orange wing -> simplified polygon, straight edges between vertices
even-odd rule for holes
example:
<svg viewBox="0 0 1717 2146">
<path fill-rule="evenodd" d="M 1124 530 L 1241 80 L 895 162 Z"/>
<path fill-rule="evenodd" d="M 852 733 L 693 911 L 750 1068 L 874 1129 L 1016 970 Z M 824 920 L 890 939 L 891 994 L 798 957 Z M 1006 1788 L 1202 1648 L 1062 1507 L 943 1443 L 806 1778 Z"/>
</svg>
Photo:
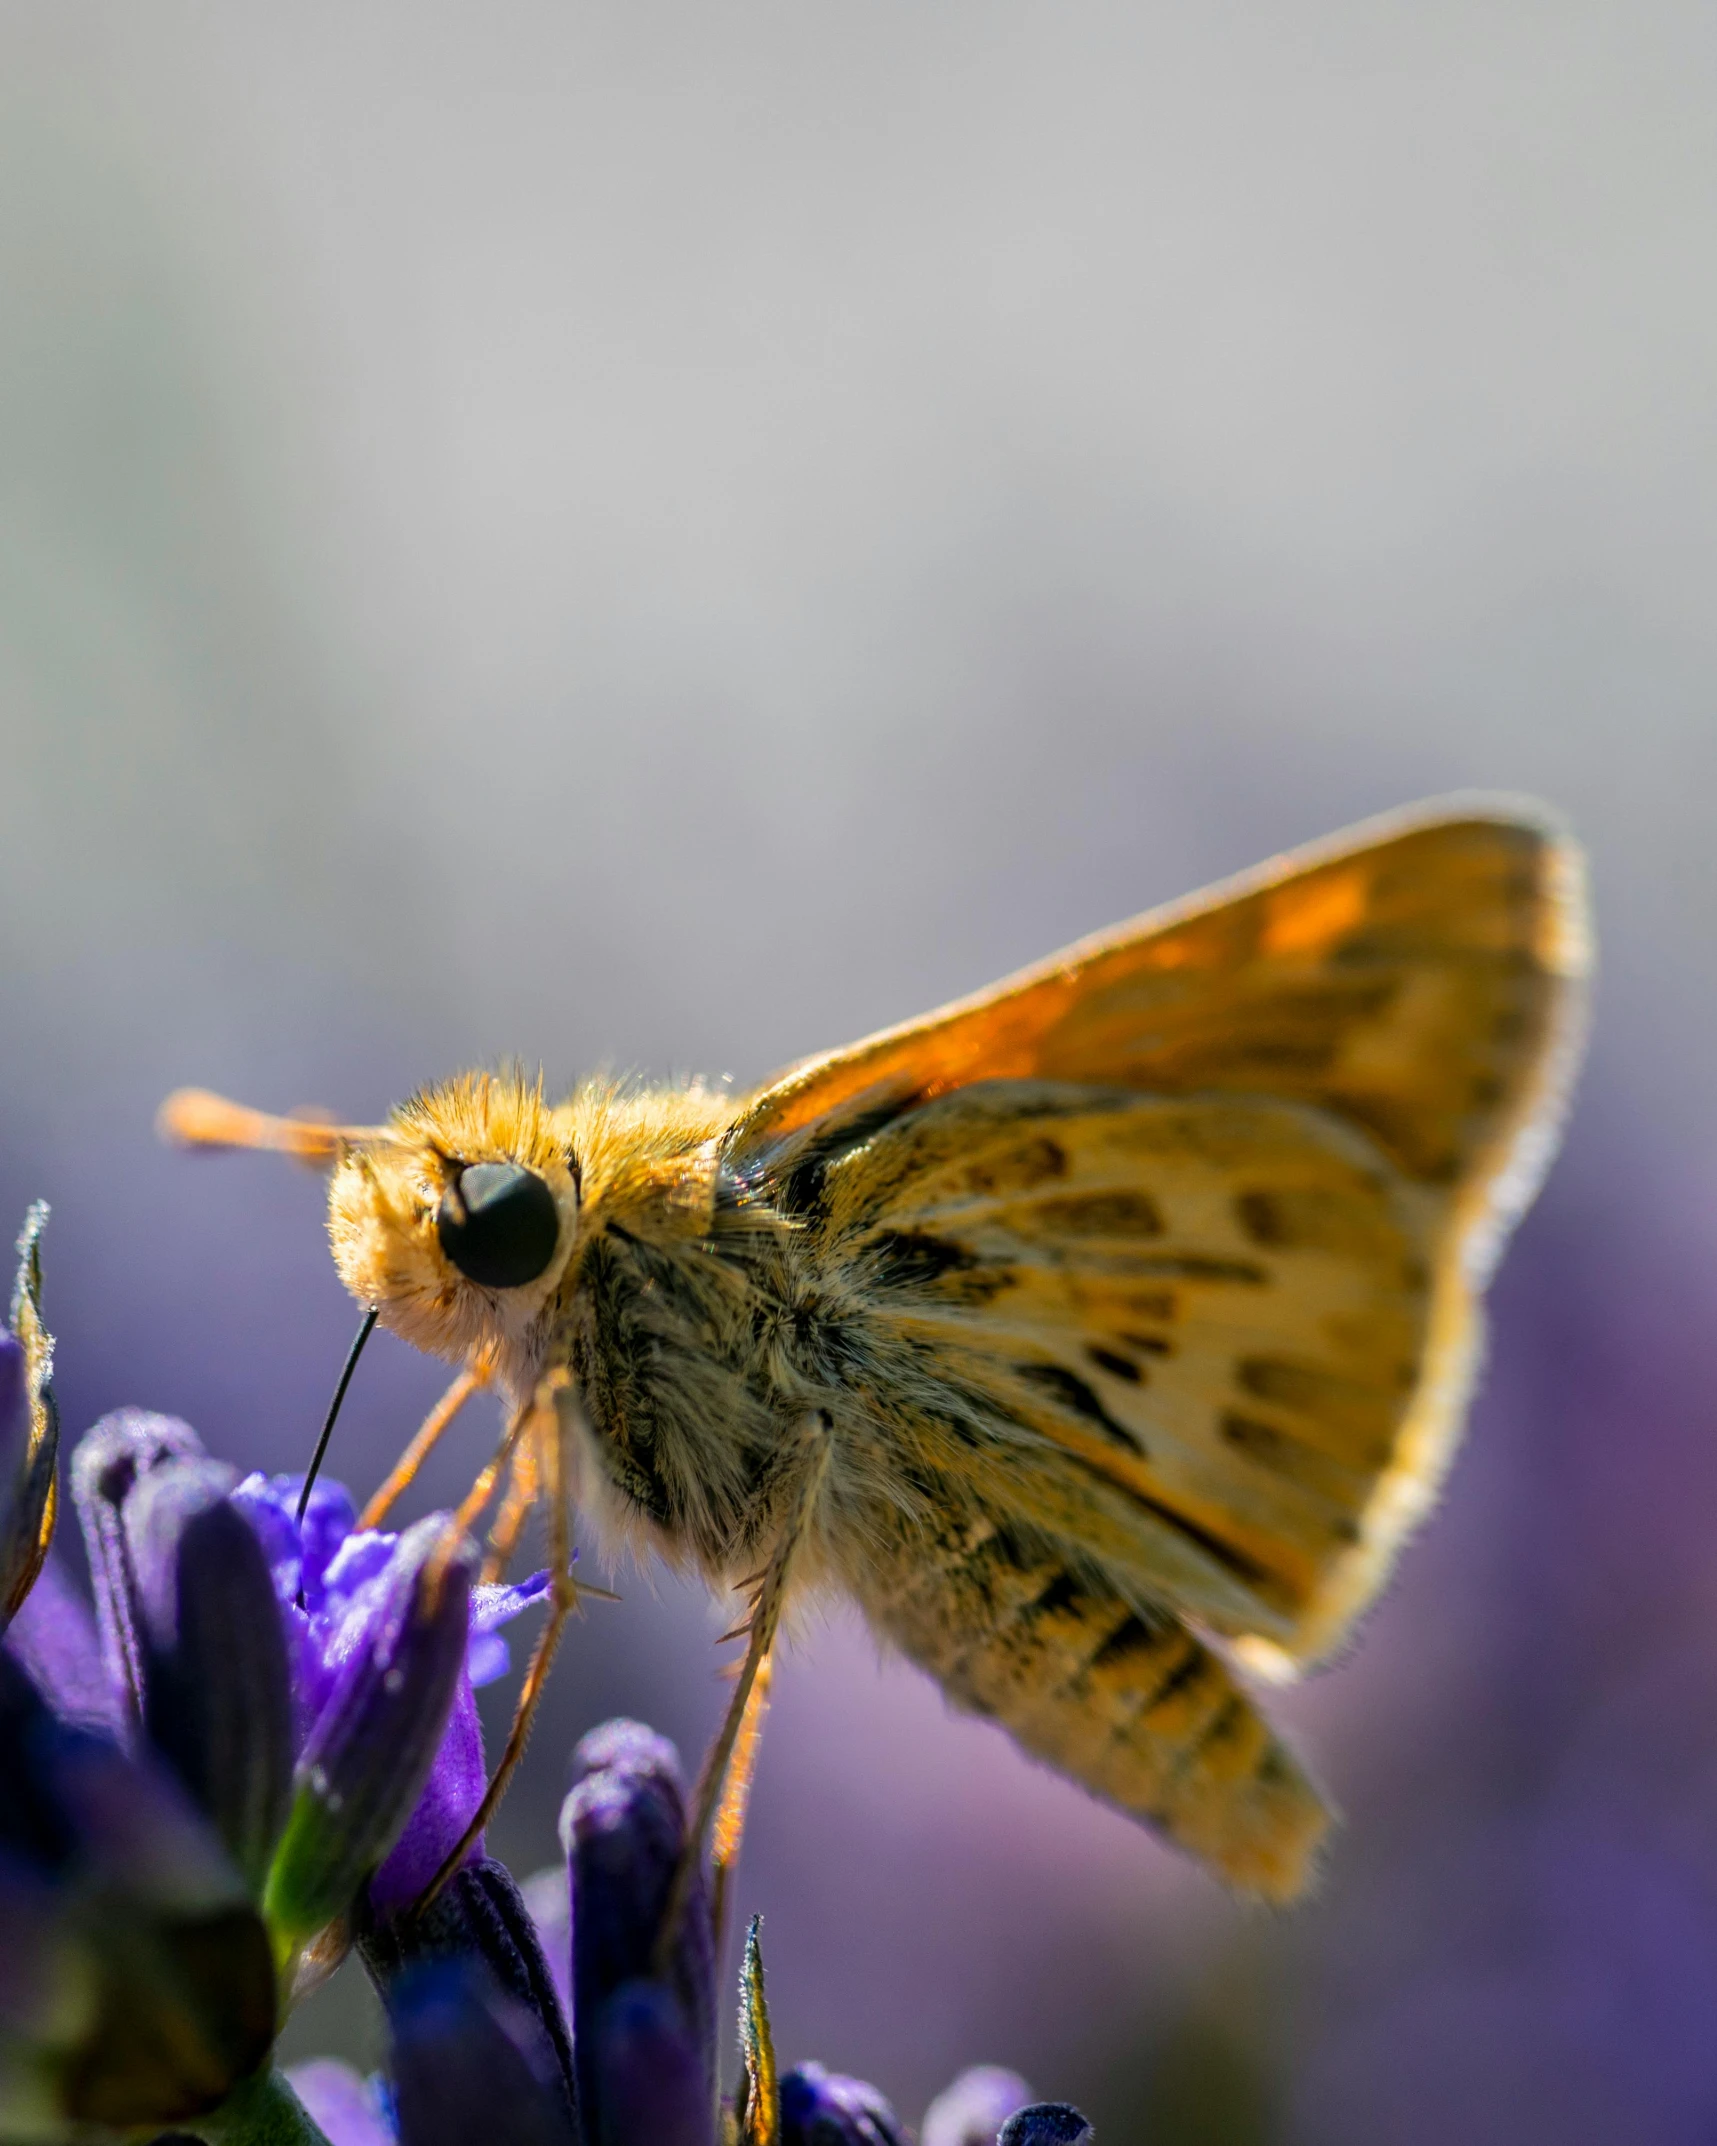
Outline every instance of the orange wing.
<svg viewBox="0 0 1717 2146">
<path fill-rule="evenodd" d="M 1089 939 L 972 997 L 791 1069 L 759 1093 L 730 1136 L 728 1154 L 739 1166 L 814 1122 L 861 1115 L 890 1097 L 926 1099 L 983 1079 L 1038 1078 L 1163 1094 L 1240 1093 L 1312 1103 L 1366 1132 L 1407 1181 L 1452 1197 L 1464 1269 L 1479 1281 L 1546 1167 L 1583 1034 L 1582 1000 L 1590 953 L 1581 851 L 1549 813 L 1524 801 L 1455 800 L 1387 815 Z"/>
</svg>

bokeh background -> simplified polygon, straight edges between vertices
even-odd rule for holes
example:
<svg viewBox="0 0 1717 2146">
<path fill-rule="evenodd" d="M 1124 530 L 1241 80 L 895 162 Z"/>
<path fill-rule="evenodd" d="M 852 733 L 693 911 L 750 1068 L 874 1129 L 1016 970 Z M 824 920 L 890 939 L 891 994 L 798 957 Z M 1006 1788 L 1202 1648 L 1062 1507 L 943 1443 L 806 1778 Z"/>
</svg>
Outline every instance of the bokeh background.
<svg viewBox="0 0 1717 2146">
<path fill-rule="evenodd" d="M 322 1247 L 318 1182 L 270 1159 L 187 1160 L 154 1145 L 153 1107 L 179 1081 L 368 1118 L 425 1077 L 515 1053 L 564 1081 L 595 1065 L 754 1077 L 985 981 L 1077 934 L 1378 808 L 1467 784 L 1538 792 L 1571 813 L 1593 855 L 1604 959 L 1594 1052 L 1562 1161 L 1500 1279 L 1491 1364 L 1466 1457 L 1357 1653 L 1286 1704 L 1350 1816 L 1322 1897 L 1283 1919 L 1248 1913 L 831 1619 L 784 1666 L 740 1890 L 762 1912 L 783 2051 L 874 2076 L 909 2116 L 964 2061 L 1008 2060 L 1122 2142 L 1708 2142 L 1717 2132 L 1717 1169 L 1713 1166 L 1717 545 L 1717 17 L 1685 0 L 1197 7 L 978 0 L 489 0 L 0 4 L 0 1209 L 53 1200 L 46 1279 L 69 1429 L 131 1399 L 184 1412 L 220 1452 L 272 1468 L 301 1464 L 354 1322 Z M 522 1870 L 547 1862 L 569 1744 L 607 1711 L 642 1713 L 696 1751 L 719 1710 L 711 1608 L 638 1574 L 575 1631 L 498 1846 Z M 339 1436 L 338 1470 L 367 1487 L 438 1386 L 434 1372 L 385 1339 L 366 1358 Z M 293 2048 L 361 2051 L 375 2024 L 349 1972 L 293 2024 Z M 424 1495 L 450 1497 L 489 1435 L 474 1423 Z"/>
</svg>

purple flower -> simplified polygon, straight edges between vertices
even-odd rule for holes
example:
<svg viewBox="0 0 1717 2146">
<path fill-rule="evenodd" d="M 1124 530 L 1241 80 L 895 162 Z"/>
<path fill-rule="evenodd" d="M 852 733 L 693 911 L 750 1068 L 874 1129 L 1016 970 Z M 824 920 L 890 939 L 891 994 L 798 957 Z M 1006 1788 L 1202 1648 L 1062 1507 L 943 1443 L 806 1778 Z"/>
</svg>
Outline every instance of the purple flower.
<svg viewBox="0 0 1717 2146">
<path fill-rule="evenodd" d="M 415 1529 L 409 1539 L 387 1531 L 356 1531 L 353 1502 L 342 1486 L 324 1480 L 315 1487 L 301 1528 L 295 1518 L 302 1477 L 251 1475 L 232 1494 L 263 1543 L 291 1653 L 294 1702 L 301 1740 L 307 1741 L 376 1622 L 399 1612 L 388 1607 L 409 1564 L 421 1561 L 428 1538 Z M 434 1876 L 474 1816 L 486 1787 L 486 1769 L 473 1689 L 506 1674 L 509 1654 L 498 1628 L 546 1593 L 548 1574 L 540 1573 L 518 1586 L 469 1586 L 464 1626 L 451 1608 L 444 1609 L 450 1650 L 458 1653 L 446 1725 L 398 1841 L 369 1881 L 369 1906 L 375 1915 L 386 1919 L 414 1900 Z M 482 1858 L 480 1835 L 468 1851 L 469 1862 Z M 461 1629 L 463 1644 L 451 1647 Z"/>
<path fill-rule="evenodd" d="M 786 2073 L 780 2081 L 781 2146 L 906 2146 L 907 2135 L 889 2104 L 874 2087 L 855 2079 L 829 2073 L 818 2063 L 806 2063 Z"/>
<path fill-rule="evenodd" d="M 407 1530 L 381 1566 L 355 1593 L 323 1660 L 327 1685 L 295 1767 L 292 1812 L 268 1875 L 264 1912 L 284 1943 L 298 1948 L 342 1914 L 400 1837 L 431 1778 L 464 1669 L 474 1548 L 438 1514 Z"/>
</svg>

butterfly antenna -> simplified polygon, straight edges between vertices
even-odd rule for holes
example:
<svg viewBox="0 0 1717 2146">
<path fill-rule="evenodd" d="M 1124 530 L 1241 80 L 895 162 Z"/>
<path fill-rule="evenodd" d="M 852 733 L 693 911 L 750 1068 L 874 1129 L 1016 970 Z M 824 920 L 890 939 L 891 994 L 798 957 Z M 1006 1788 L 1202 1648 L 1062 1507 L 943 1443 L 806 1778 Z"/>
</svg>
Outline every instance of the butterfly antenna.
<svg viewBox="0 0 1717 2146">
<path fill-rule="evenodd" d="M 360 1356 L 377 1323 L 380 1307 L 371 1307 L 366 1313 L 348 1354 L 312 1456 L 298 1502 L 295 1518 L 297 1527 L 302 1527 L 311 1493 L 322 1466 L 337 1417 Z"/>
<path fill-rule="evenodd" d="M 335 1162 L 343 1148 L 351 1144 L 395 1141 L 400 1135 L 388 1126 L 339 1126 L 310 1115 L 281 1117 L 258 1111 L 203 1089 L 185 1088 L 172 1092 L 161 1105 L 156 1118 L 157 1133 L 172 1144 L 192 1148 L 261 1149 L 287 1153 L 314 1166 Z"/>
</svg>

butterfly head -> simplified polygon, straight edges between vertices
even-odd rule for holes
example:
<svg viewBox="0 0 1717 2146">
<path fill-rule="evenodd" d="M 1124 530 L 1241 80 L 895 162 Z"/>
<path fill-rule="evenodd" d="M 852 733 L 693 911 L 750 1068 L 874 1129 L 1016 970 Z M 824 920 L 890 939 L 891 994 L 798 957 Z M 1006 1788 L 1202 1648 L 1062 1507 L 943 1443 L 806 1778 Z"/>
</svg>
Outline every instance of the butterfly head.
<svg viewBox="0 0 1717 2146">
<path fill-rule="evenodd" d="M 379 1310 L 380 1322 L 420 1349 L 459 1362 L 496 1347 L 504 1358 L 531 1355 L 530 1341 L 560 1281 L 578 1233 L 578 1174 L 536 1086 L 515 1075 L 475 1073 L 423 1091 L 399 1109 L 376 1137 L 348 1140 L 337 1155 L 329 1190 L 329 1234 L 336 1265 L 352 1295 Z"/>
<path fill-rule="evenodd" d="M 181 1145 L 274 1148 L 330 1170 L 329 1233 L 336 1265 L 349 1290 L 387 1327 L 420 1349 L 458 1363 L 487 1357 L 507 1383 L 523 1385 L 533 1374 L 543 1315 L 559 1287 L 577 1239 L 580 1201 L 577 1167 L 539 1084 L 514 1073 L 476 1072 L 421 1091 L 380 1126 L 338 1127 L 312 1119 L 271 1117 L 198 1090 L 180 1090 L 162 1106 L 161 1129 Z"/>
</svg>

